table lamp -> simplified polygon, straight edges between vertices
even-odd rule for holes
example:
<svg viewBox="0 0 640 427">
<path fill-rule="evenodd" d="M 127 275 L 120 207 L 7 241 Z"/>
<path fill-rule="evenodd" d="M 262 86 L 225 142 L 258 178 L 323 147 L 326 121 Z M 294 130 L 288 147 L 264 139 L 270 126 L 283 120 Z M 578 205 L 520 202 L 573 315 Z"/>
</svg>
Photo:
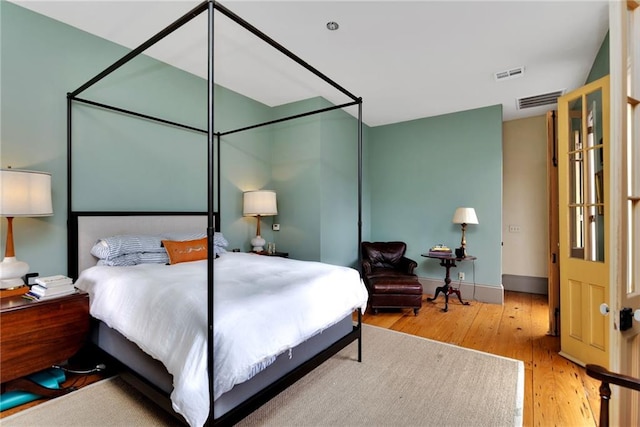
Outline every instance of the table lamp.
<svg viewBox="0 0 640 427">
<path fill-rule="evenodd" d="M 5 256 L 0 265 L 0 289 L 8 289 L 25 284 L 22 278 L 29 270 L 29 265 L 25 262 L 16 259 L 13 236 L 13 217 L 32 217 L 53 215 L 51 193 L 51 174 L 42 172 L 8 169 L 0 169 L 0 215 L 6 217 L 8 222 Z"/>
<path fill-rule="evenodd" d="M 455 210 L 452 222 L 456 224 L 461 224 L 462 230 L 461 247 L 456 250 L 456 256 L 462 258 L 467 257 L 466 248 L 466 243 L 465 232 L 467 224 L 479 224 L 474 208 L 464 207 L 460 207 Z"/>
<path fill-rule="evenodd" d="M 244 192 L 243 197 L 243 216 L 257 216 L 257 227 L 256 236 L 250 240 L 254 252 L 262 252 L 264 249 L 265 241 L 260 234 L 260 220 L 261 216 L 270 216 L 277 215 L 276 192 L 269 190 L 259 190 L 253 191 Z"/>
</svg>

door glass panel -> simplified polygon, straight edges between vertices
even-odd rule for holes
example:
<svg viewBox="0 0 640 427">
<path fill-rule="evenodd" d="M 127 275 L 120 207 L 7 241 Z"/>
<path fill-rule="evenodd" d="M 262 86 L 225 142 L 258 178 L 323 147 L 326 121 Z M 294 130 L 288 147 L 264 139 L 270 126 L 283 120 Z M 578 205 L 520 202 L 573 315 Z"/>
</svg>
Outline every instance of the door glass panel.
<svg viewBox="0 0 640 427">
<path fill-rule="evenodd" d="M 591 261 L 604 261 L 604 187 L 603 159 L 604 151 L 604 145 L 602 115 L 602 91 L 599 89 L 586 95 L 586 104 L 588 108 L 587 117 L 587 132 L 584 158 L 586 159 L 585 178 L 586 203 L 585 208 L 587 216 L 586 226 L 585 259 Z"/>
<path fill-rule="evenodd" d="M 571 190 L 569 196 L 569 204 L 582 204 L 582 192 L 583 172 L 582 151 L 569 154 L 570 163 L 569 170 L 569 185 Z"/>
<path fill-rule="evenodd" d="M 570 107 L 569 114 L 570 125 L 569 150 L 571 152 L 582 149 L 582 98 L 576 98 L 578 99 L 569 102 Z"/>
<path fill-rule="evenodd" d="M 583 218 L 583 210 L 581 206 L 574 206 L 569 208 L 570 246 L 570 257 L 584 259 L 584 236 L 583 229 L 584 231 Z"/>
<path fill-rule="evenodd" d="M 582 109 L 583 101 L 583 96 L 568 102 L 569 107 L 569 167 L 568 171 L 569 195 L 569 220 L 570 256 L 574 258 L 584 259 L 585 238 L 584 209 L 583 211 L 584 197 L 584 175 L 585 171 L 584 158 L 584 146 L 583 113 Z"/>
<path fill-rule="evenodd" d="M 571 105 L 569 121 L 569 188 L 570 232 L 571 251 L 570 256 L 590 261 L 604 261 L 604 175 L 603 167 L 604 155 L 604 148 L 602 114 L 602 91 L 599 89 L 568 103 Z"/>
</svg>

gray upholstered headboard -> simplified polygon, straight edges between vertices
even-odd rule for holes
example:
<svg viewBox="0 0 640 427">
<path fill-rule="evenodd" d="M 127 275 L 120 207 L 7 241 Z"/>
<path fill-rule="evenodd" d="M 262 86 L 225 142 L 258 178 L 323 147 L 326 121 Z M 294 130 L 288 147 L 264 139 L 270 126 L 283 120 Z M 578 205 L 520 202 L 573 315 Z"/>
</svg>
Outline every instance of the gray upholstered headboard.
<svg viewBox="0 0 640 427">
<path fill-rule="evenodd" d="M 201 231 L 206 233 L 207 225 L 207 215 L 198 213 L 190 214 L 135 214 L 127 213 L 120 215 L 107 213 L 103 215 L 97 214 L 85 215 L 77 214 L 77 250 L 75 254 L 77 261 L 77 270 L 68 272 L 76 278 L 78 273 L 96 264 L 98 260 L 89 252 L 99 238 L 122 234 L 158 234 L 164 232 L 194 232 Z M 216 215 L 216 231 L 218 231 L 219 223 Z M 70 251 L 70 256 L 73 256 L 73 251 Z M 70 262 L 70 269 L 74 265 Z"/>
</svg>

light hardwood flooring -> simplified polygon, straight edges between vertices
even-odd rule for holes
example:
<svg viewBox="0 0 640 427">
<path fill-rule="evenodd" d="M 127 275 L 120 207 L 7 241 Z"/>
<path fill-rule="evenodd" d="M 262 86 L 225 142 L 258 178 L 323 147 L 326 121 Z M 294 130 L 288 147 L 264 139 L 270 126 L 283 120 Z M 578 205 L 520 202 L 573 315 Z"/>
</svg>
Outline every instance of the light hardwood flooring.
<svg viewBox="0 0 640 427">
<path fill-rule="evenodd" d="M 596 426 L 599 414 L 599 382 L 587 376 L 584 368 L 558 355 L 560 338 L 547 335 L 548 327 L 548 308 L 546 296 L 513 292 L 505 292 L 505 305 L 489 304 L 472 301 L 470 306 L 462 306 L 456 298 L 450 298 L 448 313 L 440 311 L 445 306 L 442 294 L 435 303 L 424 300 L 423 307 L 415 317 L 412 310 L 395 310 L 381 311 L 376 315 L 366 313 L 363 317 L 364 323 L 386 328 L 418 336 L 516 359 L 523 360 L 525 367 L 525 384 L 523 426 Z"/>
<path fill-rule="evenodd" d="M 362 317 L 364 323 L 499 355 L 522 360 L 525 365 L 524 426 L 596 426 L 599 412 L 598 382 L 587 376 L 583 368 L 559 356 L 559 338 L 546 335 L 548 324 L 548 312 L 546 296 L 511 292 L 505 292 L 505 305 L 488 304 L 471 301 L 471 305 L 462 307 L 457 300 L 450 300 L 449 311 L 445 313 L 441 311 L 445 301 L 441 295 L 435 303 L 425 301 L 417 317 L 412 310 L 381 311 L 378 315 L 366 314 Z M 71 378 L 63 385 L 80 387 L 103 378 L 102 374 L 88 377 Z M 1 418 L 38 404 L 44 400 L 38 400 L 0 413 Z"/>
</svg>

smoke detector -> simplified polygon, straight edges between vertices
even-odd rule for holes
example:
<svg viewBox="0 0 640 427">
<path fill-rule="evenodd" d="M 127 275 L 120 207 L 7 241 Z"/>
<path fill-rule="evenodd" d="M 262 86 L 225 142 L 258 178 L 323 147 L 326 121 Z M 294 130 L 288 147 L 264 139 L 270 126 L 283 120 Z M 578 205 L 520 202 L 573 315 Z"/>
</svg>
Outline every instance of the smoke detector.
<svg viewBox="0 0 640 427">
<path fill-rule="evenodd" d="M 558 97 L 564 94 L 565 90 L 563 89 L 532 96 L 517 98 L 516 100 L 517 108 L 518 110 L 548 105 L 556 104 Z"/>
<path fill-rule="evenodd" d="M 331 31 L 335 31 L 339 29 L 339 25 L 337 22 L 333 21 L 329 21 L 326 25 L 327 29 Z"/>
<path fill-rule="evenodd" d="M 515 67 L 507 70 L 496 72 L 494 75 L 496 81 L 501 81 L 508 80 L 521 77 L 524 73 L 525 67 L 521 66 L 519 67 Z"/>
</svg>

